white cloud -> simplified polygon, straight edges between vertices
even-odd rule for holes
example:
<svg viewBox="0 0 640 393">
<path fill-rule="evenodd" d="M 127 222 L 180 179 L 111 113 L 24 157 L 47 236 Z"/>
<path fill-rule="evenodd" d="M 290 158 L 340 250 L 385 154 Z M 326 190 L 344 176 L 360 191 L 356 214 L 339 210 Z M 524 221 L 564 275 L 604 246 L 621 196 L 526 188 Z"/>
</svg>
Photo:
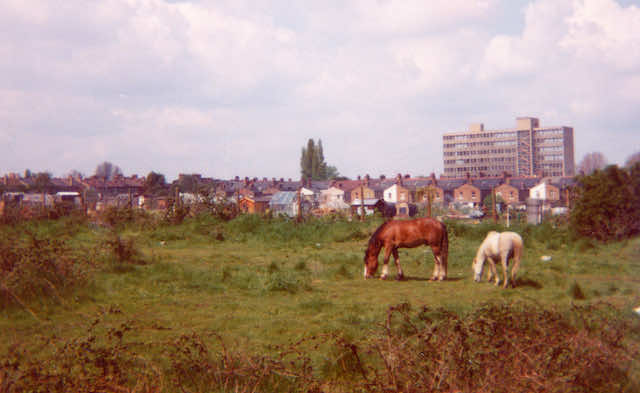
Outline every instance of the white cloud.
<svg viewBox="0 0 640 393">
<path fill-rule="evenodd" d="M 575 0 L 574 5 L 574 13 L 567 19 L 568 31 L 559 44 L 570 51 L 581 61 L 603 63 L 621 71 L 637 71 L 640 66 L 640 8 L 633 6 L 624 8 L 612 0 Z"/>
<path fill-rule="evenodd" d="M 501 30 L 500 25 L 512 25 L 523 15 L 502 15 L 506 0 L 428 2 L 383 0 L 375 2 L 358 0 L 297 3 L 276 0 L 199 2 L 151 0 L 107 0 L 96 2 L 73 0 L 62 2 L 1 0 L 0 25 L 8 26 L 0 39 L 0 73 L 9 76 L 0 80 L 0 139 L 0 154 L 3 170 L 46 169 L 63 174 L 77 164 L 84 173 L 91 173 L 100 160 L 110 160 L 127 171 L 161 170 L 170 177 L 180 172 L 198 171 L 215 176 L 297 177 L 299 148 L 311 137 L 323 139 L 328 161 L 346 175 L 440 172 L 442 163 L 440 133 L 463 128 L 470 122 L 483 122 L 490 127 L 508 127 L 518 115 L 540 116 L 543 123 L 576 125 L 577 155 L 601 143 L 595 139 L 600 128 L 629 137 L 629 129 L 639 126 L 640 116 L 632 105 L 640 100 L 640 10 L 636 7 L 622 7 L 613 0 L 531 0 L 524 9 L 522 26 Z M 48 148 L 28 148 L 37 141 L 46 141 Z"/>
</svg>

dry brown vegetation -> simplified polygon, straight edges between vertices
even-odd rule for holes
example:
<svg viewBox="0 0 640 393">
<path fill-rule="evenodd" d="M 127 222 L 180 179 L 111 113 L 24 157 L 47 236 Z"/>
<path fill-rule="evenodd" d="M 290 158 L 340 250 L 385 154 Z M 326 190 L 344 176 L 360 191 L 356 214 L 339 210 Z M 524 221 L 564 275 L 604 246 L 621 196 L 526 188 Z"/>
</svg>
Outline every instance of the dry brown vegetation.
<svg viewBox="0 0 640 393">
<path fill-rule="evenodd" d="M 639 324 L 615 317 L 616 311 L 606 304 L 575 307 L 569 312 L 562 313 L 525 305 L 486 305 L 464 316 L 442 309 L 423 308 L 414 312 L 407 303 L 388 308 L 387 318 L 364 339 L 356 341 L 333 334 L 309 337 L 290 345 L 277 347 L 269 354 L 253 354 L 231 348 L 213 331 L 220 344 L 213 348 L 197 333 L 183 334 L 162 342 L 136 342 L 129 339 L 130 331 L 145 329 L 164 329 L 160 326 L 146 327 L 135 321 L 112 325 L 102 317 L 110 313 L 121 313 L 119 309 L 110 308 L 88 325 L 86 335 L 69 340 L 50 337 L 45 345 L 56 348 L 43 354 L 14 346 L 0 364 L 0 392 L 42 391 L 53 392 L 206 392 L 215 391 L 254 392 L 337 392 L 567 392 L 638 391 L 640 385 L 629 377 L 633 361 L 638 359 Z M 320 362 L 311 360 L 318 347 L 329 347 L 330 357 Z"/>
</svg>

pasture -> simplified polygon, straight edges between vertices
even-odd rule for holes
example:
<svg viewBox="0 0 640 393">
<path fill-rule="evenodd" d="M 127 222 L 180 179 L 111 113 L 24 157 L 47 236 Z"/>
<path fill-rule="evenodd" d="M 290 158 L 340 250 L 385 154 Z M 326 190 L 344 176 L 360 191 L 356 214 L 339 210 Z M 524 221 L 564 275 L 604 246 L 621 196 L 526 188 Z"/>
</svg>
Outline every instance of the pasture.
<svg viewBox="0 0 640 393">
<path fill-rule="evenodd" d="M 506 229 L 488 224 L 474 225 L 448 222 L 449 236 L 448 280 L 441 282 L 428 281 L 434 265 L 429 247 L 398 250 L 406 281 L 395 281 L 395 267 L 391 261 L 388 280 L 363 280 L 363 258 L 368 238 L 383 220 L 375 218 L 363 223 L 336 218 L 316 219 L 302 223 L 244 215 L 227 222 L 200 215 L 175 225 L 159 223 L 148 216 L 106 228 L 80 220 L 66 219 L 2 227 L 1 255 L 9 255 L 20 241 L 31 237 L 31 247 L 65 250 L 65 259 L 73 259 L 81 272 L 76 286 L 65 288 L 51 278 L 42 288 L 19 291 L 4 280 L 0 316 L 1 391 L 19 391 L 18 387 L 48 384 L 50 391 L 62 380 L 77 391 L 101 385 L 106 391 L 239 391 L 418 391 L 417 386 L 438 391 L 477 389 L 474 380 L 484 365 L 447 365 L 461 373 L 451 379 L 442 374 L 446 359 L 458 359 L 458 350 L 447 345 L 455 342 L 471 354 L 463 359 L 489 359 L 475 354 L 472 342 L 487 350 L 501 342 L 499 337 L 488 337 L 473 329 L 481 322 L 520 321 L 522 331 L 514 336 L 570 343 L 598 342 L 593 347 L 606 349 L 597 359 L 556 355 L 575 367 L 600 367 L 623 392 L 640 388 L 640 364 L 638 356 L 640 318 L 631 311 L 640 304 L 640 238 L 607 245 L 572 237 L 567 230 L 551 225 L 509 228 L 522 234 L 525 246 L 516 289 L 503 289 L 487 282 L 474 283 L 471 265 L 476 250 L 490 229 Z M 393 349 L 381 345 L 393 341 L 406 346 L 404 362 L 430 373 L 403 377 L 390 360 Z M 599 383 L 576 372 L 547 378 L 562 387 L 572 386 L 576 392 Z M 424 337 L 427 330 L 440 339 L 442 352 L 430 365 L 418 362 L 421 345 L 432 345 Z M 549 368 L 556 367 L 541 348 L 526 355 L 545 357 Z M 64 241 L 64 246 L 45 246 L 44 238 Z M 621 362 L 608 364 L 607 354 Z M 407 337 L 421 338 L 411 346 Z M 508 386 L 485 391 L 508 391 Z M 578 379 L 577 385 L 561 385 Z M 467 332 L 463 338 L 453 332 Z"/>
</svg>

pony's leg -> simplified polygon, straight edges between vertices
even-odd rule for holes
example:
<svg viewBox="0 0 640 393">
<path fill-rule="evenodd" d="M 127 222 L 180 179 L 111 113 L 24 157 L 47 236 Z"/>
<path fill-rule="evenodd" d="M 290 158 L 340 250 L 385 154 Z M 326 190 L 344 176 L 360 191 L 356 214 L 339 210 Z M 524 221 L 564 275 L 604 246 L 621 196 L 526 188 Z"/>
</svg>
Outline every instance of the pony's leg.
<svg viewBox="0 0 640 393">
<path fill-rule="evenodd" d="M 516 274 L 519 268 L 520 263 L 520 259 L 519 256 L 515 256 L 514 258 L 513 256 L 513 264 L 511 272 L 511 285 L 514 289 L 516 286 Z"/>
<path fill-rule="evenodd" d="M 399 257 L 397 248 L 393 248 L 392 252 L 397 269 L 397 275 L 396 279 L 398 280 L 402 280 L 404 279 L 404 275 L 401 267 L 399 261 Z"/>
<path fill-rule="evenodd" d="M 504 279 L 503 288 L 507 288 L 509 284 L 508 277 L 508 258 L 509 258 L 508 254 L 502 254 L 501 257 L 501 263 L 503 271 L 503 275 Z"/>
<path fill-rule="evenodd" d="M 388 264 L 393 247 L 389 246 L 385 246 L 385 252 L 383 261 L 383 265 L 382 274 L 380 277 L 381 280 L 385 280 L 387 278 L 388 274 Z"/>
<path fill-rule="evenodd" d="M 500 284 L 500 279 L 497 270 L 496 265 L 496 261 L 492 258 L 488 258 L 490 274 L 490 276 L 488 280 L 490 283 L 490 279 L 493 278 L 496 286 Z"/>
</svg>

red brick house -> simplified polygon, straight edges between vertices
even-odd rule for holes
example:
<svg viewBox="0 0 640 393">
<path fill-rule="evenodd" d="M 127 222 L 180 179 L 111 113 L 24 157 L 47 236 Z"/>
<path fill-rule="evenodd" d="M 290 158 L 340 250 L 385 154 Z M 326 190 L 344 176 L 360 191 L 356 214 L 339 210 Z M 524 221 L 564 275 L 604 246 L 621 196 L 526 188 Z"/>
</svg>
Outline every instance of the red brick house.
<svg viewBox="0 0 640 393">
<path fill-rule="evenodd" d="M 469 183 L 466 183 L 461 186 L 456 188 L 454 191 L 454 202 L 471 203 L 475 206 L 480 205 L 482 201 L 481 198 L 481 190 Z"/>
</svg>

